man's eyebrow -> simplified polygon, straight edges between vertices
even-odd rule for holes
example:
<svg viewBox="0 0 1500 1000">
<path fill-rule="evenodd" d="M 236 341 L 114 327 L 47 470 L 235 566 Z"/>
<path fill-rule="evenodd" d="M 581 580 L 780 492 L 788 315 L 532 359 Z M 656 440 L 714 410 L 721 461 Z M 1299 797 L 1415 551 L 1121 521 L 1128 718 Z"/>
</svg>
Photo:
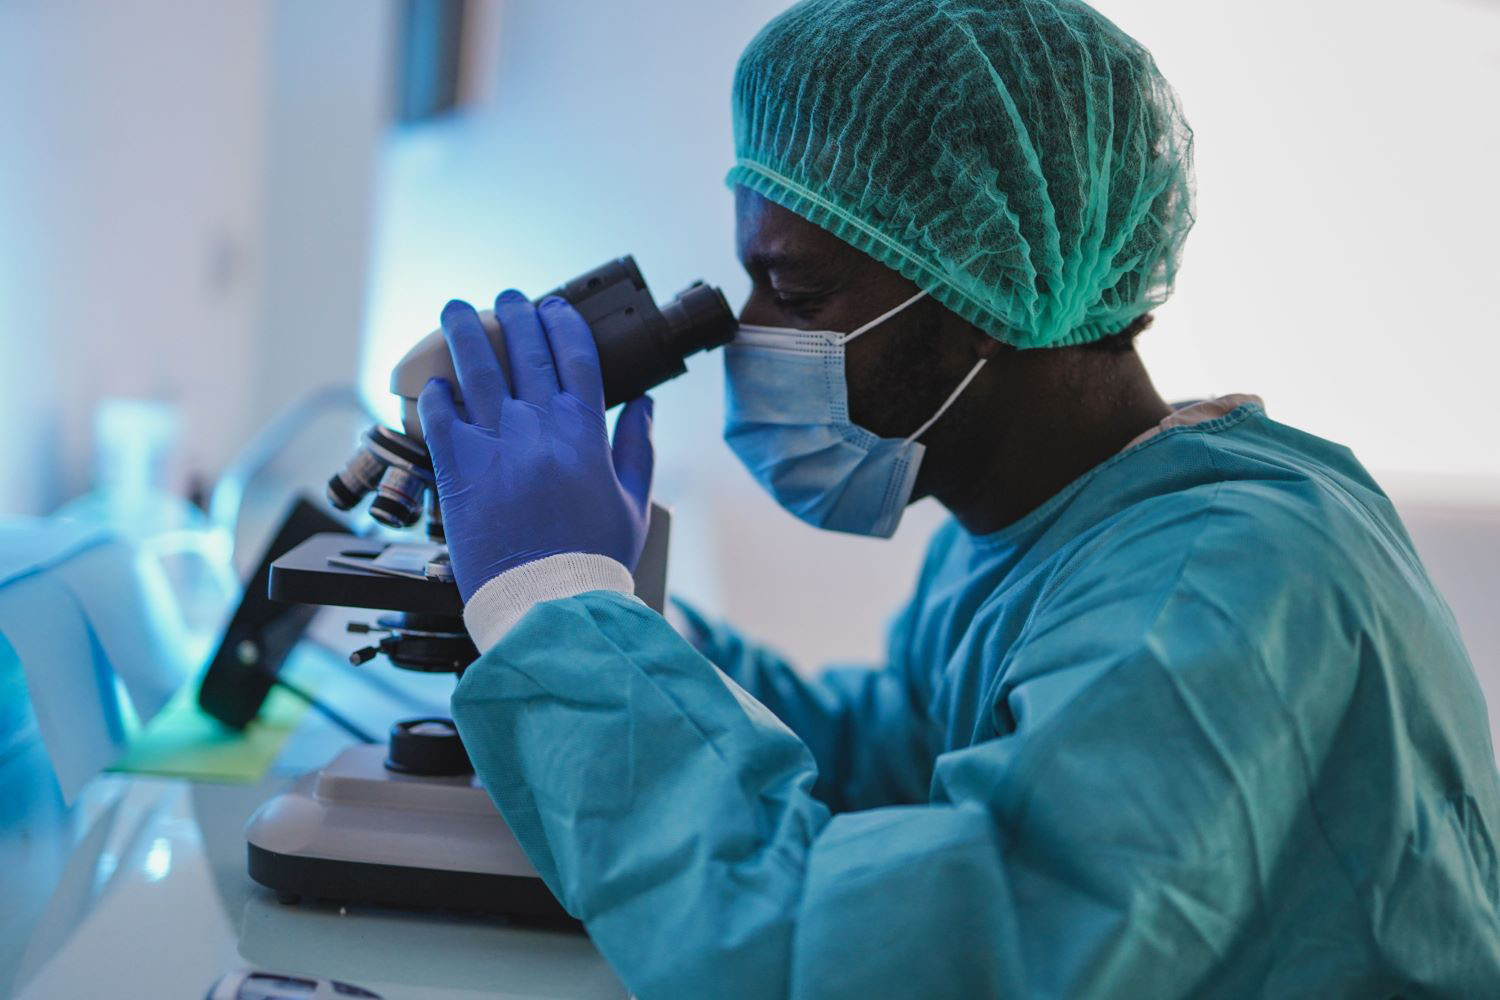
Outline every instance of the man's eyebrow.
<svg viewBox="0 0 1500 1000">
<path fill-rule="evenodd" d="M 798 255 L 775 251 L 751 253 L 744 261 L 746 268 L 752 271 L 777 271 L 781 272 L 794 271 L 816 271 L 820 269 L 817 260 L 810 256 Z"/>
</svg>

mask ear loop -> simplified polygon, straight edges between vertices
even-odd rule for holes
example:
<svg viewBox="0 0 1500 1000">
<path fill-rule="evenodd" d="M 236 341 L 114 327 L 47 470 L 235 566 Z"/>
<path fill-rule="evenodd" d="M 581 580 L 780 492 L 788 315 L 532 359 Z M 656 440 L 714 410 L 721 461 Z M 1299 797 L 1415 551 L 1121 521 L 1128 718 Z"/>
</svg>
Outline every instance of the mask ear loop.
<svg viewBox="0 0 1500 1000">
<path fill-rule="evenodd" d="M 851 332 L 836 338 L 831 338 L 836 346 L 844 346 L 855 338 L 876 327 L 907 308 L 927 295 L 927 291 L 919 291 L 917 294 Z"/>
<path fill-rule="evenodd" d="M 840 337 L 830 337 L 830 341 L 837 346 L 842 346 L 894 316 L 929 294 L 927 291 L 923 290 L 881 315 L 861 326 L 855 330 Z M 950 273 L 962 273 L 971 264 L 980 257 L 986 255 L 987 251 L 979 250 L 970 256 L 955 269 L 951 269 Z M 973 378 L 975 373 L 971 373 L 964 385 Z"/>
<path fill-rule="evenodd" d="M 939 408 L 935 414 L 911 435 L 903 440 L 903 444 L 913 443 L 930 429 L 952 406 L 977 376 L 989 358 L 981 358 Z M 841 347 L 901 312 L 928 294 L 924 289 L 891 309 L 844 336 L 831 340 L 834 344 Z M 960 271 L 982 255 L 983 250 L 971 255 L 960 267 Z"/>
<path fill-rule="evenodd" d="M 971 383 L 977 376 L 988 360 L 987 356 L 979 360 L 933 416 L 915 432 L 904 440 L 902 444 L 912 444 L 937 422 L 952 406 Z"/>
</svg>

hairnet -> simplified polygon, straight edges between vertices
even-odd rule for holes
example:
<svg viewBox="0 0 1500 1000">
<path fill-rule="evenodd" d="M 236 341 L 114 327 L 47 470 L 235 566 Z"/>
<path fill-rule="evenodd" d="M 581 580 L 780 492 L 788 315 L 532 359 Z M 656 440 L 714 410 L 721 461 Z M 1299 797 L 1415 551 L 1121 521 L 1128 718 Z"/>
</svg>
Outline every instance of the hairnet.
<svg viewBox="0 0 1500 1000">
<path fill-rule="evenodd" d="M 727 177 L 813 222 L 902 274 L 954 312 L 1004 342 L 1023 348 L 1084 344 L 1116 332 L 1169 297 L 1193 214 L 1191 133 L 1172 90 L 1146 49 L 1089 6 L 1076 0 L 804 0 L 777 17 L 758 34 L 740 58 L 733 89 L 736 163 Z"/>
</svg>

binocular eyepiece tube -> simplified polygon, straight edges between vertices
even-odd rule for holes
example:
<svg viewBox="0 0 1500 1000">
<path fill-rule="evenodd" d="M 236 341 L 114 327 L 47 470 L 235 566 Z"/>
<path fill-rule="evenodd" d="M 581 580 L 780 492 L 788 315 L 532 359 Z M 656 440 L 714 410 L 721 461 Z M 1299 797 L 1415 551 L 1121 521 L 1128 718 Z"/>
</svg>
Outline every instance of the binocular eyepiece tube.
<svg viewBox="0 0 1500 1000">
<path fill-rule="evenodd" d="M 738 324 L 721 290 L 698 280 L 658 308 L 633 258 L 625 255 L 579 276 L 543 296 L 559 296 L 573 305 L 588 324 L 598 350 L 607 408 L 626 402 L 685 372 L 687 356 L 723 345 L 732 338 Z M 403 432 L 376 425 L 366 435 L 362 447 L 328 483 L 327 500 L 338 510 L 350 510 L 372 491 L 376 493 L 369 512 L 380 523 L 393 528 L 411 527 L 421 519 L 426 493 L 429 537 L 442 541 L 442 524 L 430 460 L 423 439 L 415 400 L 432 377 L 446 378 L 457 394 L 459 385 L 442 331 L 437 329 L 417 344 L 392 371 L 391 390 L 403 399 Z M 498 359 L 509 375 L 502 328 L 488 309 L 479 315 Z"/>
</svg>

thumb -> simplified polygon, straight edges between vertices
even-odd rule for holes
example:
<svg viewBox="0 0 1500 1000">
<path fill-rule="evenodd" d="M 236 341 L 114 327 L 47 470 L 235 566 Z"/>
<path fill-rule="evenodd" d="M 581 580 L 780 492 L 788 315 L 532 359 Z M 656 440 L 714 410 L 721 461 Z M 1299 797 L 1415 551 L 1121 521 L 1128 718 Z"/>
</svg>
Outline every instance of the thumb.
<svg viewBox="0 0 1500 1000">
<path fill-rule="evenodd" d="M 639 511 L 644 512 L 648 503 L 654 464 L 654 449 L 651 439 L 651 433 L 654 404 L 650 396 L 642 396 L 627 404 L 617 421 L 612 449 L 615 472 L 622 486 L 637 505 Z"/>
<path fill-rule="evenodd" d="M 418 411 L 428 451 L 434 462 L 434 472 L 439 466 L 448 467 L 451 457 L 451 426 L 458 419 L 450 385 L 445 379 L 434 378 L 429 380 L 418 398 Z"/>
</svg>

